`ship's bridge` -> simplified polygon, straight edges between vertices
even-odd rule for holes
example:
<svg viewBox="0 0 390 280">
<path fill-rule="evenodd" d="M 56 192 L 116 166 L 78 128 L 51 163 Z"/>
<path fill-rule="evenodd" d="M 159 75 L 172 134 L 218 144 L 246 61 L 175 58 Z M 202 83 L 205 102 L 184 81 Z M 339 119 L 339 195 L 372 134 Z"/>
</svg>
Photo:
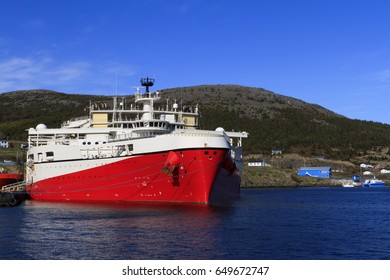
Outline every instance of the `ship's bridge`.
<svg viewBox="0 0 390 280">
<path fill-rule="evenodd" d="M 152 101 L 157 101 L 161 99 L 161 95 L 159 91 L 155 92 L 141 93 L 138 88 L 137 91 L 134 95 L 135 97 L 135 102 L 140 102 L 154 100 Z"/>
</svg>

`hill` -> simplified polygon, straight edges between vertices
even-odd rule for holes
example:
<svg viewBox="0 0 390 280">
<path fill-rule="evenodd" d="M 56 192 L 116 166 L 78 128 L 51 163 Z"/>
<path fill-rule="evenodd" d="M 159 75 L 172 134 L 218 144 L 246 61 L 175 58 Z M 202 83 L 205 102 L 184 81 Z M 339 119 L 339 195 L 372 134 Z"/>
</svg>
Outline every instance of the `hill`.
<svg viewBox="0 0 390 280">
<path fill-rule="evenodd" d="M 25 130 L 31 127 L 35 127 L 38 123 L 44 123 L 49 127 L 58 127 L 64 121 L 70 118 L 78 116 L 85 115 L 84 108 L 88 105 L 90 101 L 103 100 L 111 100 L 111 98 L 104 96 L 81 95 L 73 94 L 68 94 L 45 90 L 24 90 L 22 91 L 17 91 L 0 94 L 0 138 L 8 137 L 9 139 L 22 140 L 26 140 L 27 135 Z"/>
<path fill-rule="evenodd" d="M 352 157 L 367 155 L 371 150 L 389 146 L 390 140 L 390 126 L 379 123 L 349 119 L 320 106 L 271 92 L 264 89 L 239 86 L 235 85 L 205 85 L 189 87 L 166 89 L 162 90 L 163 98 L 168 98 L 184 105 L 198 103 L 202 117 L 201 126 L 205 129 L 214 129 L 220 126 L 227 130 L 246 131 L 250 133 L 250 137 L 244 142 L 246 154 L 270 154 L 272 148 L 279 148 L 285 152 L 294 153 L 307 156 L 312 155 L 324 155 L 329 158 L 334 158 L 348 160 Z M 56 127 L 69 118 L 85 115 L 84 108 L 92 101 L 103 100 L 108 101 L 112 97 L 68 94 L 44 90 L 31 90 L 4 93 L 0 95 L 0 138 L 7 136 L 11 139 L 26 140 L 25 130 L 30 127 L 34 127 L 39 123 L 44 123 L 49 127 Z"/>
<path fill-rule="evenodd" d="M 301 100 L 281 95 L 259 88 L 254 88 L 231 85 L 222 85 L 210 86 L 201 86 L 169 89 L 161 91 L 172 98 L 188 100 L 199 103 L 203 117 L 202 125 L 208 129 L 213 129 L 217 126 L 221 126 L 228 130 L 238 130 L 250 132 L 250 138 L 245 141 L 245 153 L 253 153 L 270 154 L 272 148 L 278 148 L 290 153 L 296 153 L 307 156 L 312 155 L 323 155 L 329 158 L 336 158 L 348 160 L 354 156 L 361 156 L 367 154 L 370 150 L 388 146 L 390 142 L 390 125 L 366 121 L 352 120 L 317 105 L 307 103 Z"/>
</svg>

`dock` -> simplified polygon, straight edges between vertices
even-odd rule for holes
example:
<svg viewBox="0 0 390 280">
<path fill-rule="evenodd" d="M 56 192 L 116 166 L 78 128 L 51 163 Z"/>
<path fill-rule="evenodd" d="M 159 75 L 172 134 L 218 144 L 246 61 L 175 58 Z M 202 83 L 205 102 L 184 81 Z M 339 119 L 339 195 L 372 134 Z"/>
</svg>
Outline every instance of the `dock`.
<svg viewBox="0 0 390 280">
<path fill-rule="evenodd" d="M 0 191 L 0 207 L 7 207 L 17 206 L 21 204 L 27 197 L 27 195 L 25 187 L 26 185 L 24 181 L 8 185 L 2 187 Z"/>
</svg>

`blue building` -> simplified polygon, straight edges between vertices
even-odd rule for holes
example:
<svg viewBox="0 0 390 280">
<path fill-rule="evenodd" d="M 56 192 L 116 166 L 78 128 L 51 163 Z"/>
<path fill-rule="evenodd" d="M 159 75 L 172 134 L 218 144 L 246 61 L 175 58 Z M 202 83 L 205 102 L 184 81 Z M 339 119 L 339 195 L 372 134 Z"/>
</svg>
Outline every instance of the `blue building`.
<svg viewBox="0 0 390 280">
<path fill-rule="evenodd" d="M 305 176 L 319 178 L 330 178 L 331 176 L 331 167 L 301 167 L 300 169 L 299 167 L 298 174 L 300 176 Z"/>
</svg>

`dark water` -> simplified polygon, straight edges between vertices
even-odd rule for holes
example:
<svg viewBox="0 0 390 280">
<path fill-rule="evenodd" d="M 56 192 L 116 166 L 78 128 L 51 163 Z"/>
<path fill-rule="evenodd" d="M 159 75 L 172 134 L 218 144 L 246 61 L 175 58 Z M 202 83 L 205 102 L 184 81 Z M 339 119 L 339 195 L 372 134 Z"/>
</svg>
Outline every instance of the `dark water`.
<svg viewBox="0 0 390 280">
<path fill-rule="evenodd" d="M 11 208 L 0 208 L 0 259 L 189 259 L 295 259 L 390 259 L 390 187 L 378 188 L 322 188 L 260 189 L 242 190 L 241 198 L 228 208 L 217 208 L 202 206 L 156 205 L 99 205 L 57 204 L 28 201 L 20 206 Z"/>
</svg>

